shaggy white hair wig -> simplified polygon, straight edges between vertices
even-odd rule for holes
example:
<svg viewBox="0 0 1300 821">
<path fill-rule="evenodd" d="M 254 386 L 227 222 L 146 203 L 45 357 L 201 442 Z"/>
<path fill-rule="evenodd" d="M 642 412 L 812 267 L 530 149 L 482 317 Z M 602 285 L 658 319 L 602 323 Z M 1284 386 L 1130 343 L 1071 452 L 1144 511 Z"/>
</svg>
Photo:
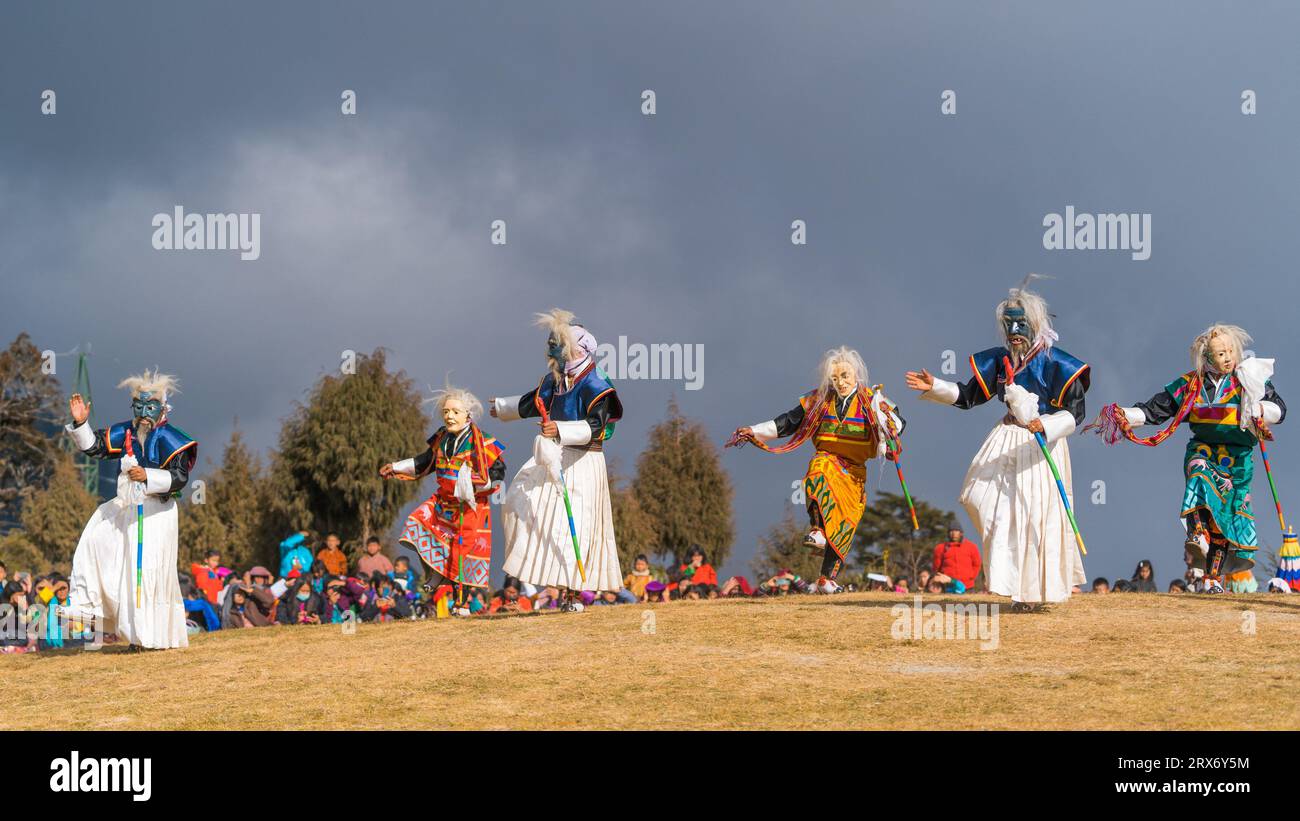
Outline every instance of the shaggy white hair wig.
<svg viewBox="0 0 1300 821">
<path fill-rule="evenodd" d="M 157 397 L 166 405 L 171 393 L 179 393 L 179 382 L 175 376 L 160 373 L 156 367 L 152 372 L 147 369 L 140 374 L 130 376 L 118 383 L 118 388 L 124 388 L 129 390 L 133 399 L 147 392 Z"/>
<path fill-rule="evenodd" d="M 1046 301 L 1041 296 L 1027 289 L 1029 282 L 1044 277 L 1031 272 L 1018 287 L 1010 288 L 1008 298 L 999 303 L 994 311 L 1000 341 L 1005 342 L 1006 336 L 1003 324 L 1003 313 L 1007 307 L 1018 307 L 1024 310 L 1027 319 L 1034 332 L 1034 337 L 1030 342 L 1031 346 L 1040 344 L 1044 347 L 1050 347 L 1059 338 L 1051 324 L 1051 318 Z"/>
<path fill-rule="evenodd" d="M 549 335 L 555 335 L 562 343 L 564 350 L 564 357 L 566 361 L 575 358 L 577 347 L 573 330 L 574 313 L 558 308 L 554 308 L 547 312 L 535 314 L 534 324 L 547 330 Z"/>
<path fill-rule="evenodd" d="M 1231 346 L 1235 362 L 1239 365 L 1243 361 L 1246 347 L 1253 339 L 1243 328 L 1233 325 L 1216 323 L 1197 336 L 1190 348 L 1191 357 L 1194 369 L 1203 373 L 1212 368 L 1207 358 L 1210 341 L 1217 337 L 1224 337 Z"/>
<path fill-rule="evenodd" d="M 483 409 L 481 402 L 473 393 L 466 389 L 454 386 L 447 382 L 442 389 L 434 390 L 425 402 L 433 404 L 435 408 L 435 412 L 440 415 L 448 402 L 453 400 L 458 402 L 466 409 L 471 420 L 475 420 L 481 416 Z"/>
<path fill-rule="evenodd" d="M 833 390 L 831 383 L 831 376 L 835 369 L 836 365 L 843 364 L 848 365 L 855 375 L 859 386 L 865 386 L 869 385 L 868 369 L 861 355 L 854 349 L 844 346 L 826 351 L 819 367 L 820 383 L 820 392 L 824 395 L 826 391 Z"/>
</svg>

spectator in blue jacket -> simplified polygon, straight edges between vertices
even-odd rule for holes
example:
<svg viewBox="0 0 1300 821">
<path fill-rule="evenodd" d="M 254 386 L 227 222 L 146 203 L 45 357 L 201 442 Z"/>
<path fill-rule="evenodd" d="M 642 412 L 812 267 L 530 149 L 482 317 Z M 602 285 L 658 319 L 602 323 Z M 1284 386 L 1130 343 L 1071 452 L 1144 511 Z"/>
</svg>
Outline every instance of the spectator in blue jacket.
<svg viewBox="0 0 1300 821">
<path fill-rule="evenodd" d="M 405 592 L 412 593 L 418 592 L 418 579 L 415 573 L 410 567 L 409 559 L 405 556 L 399 556 L 393 561 L 394 569 L 387 574 L 394 582 L 400 585 Z"/>
<path fill-rule="evenodd" d="M 311 550 L 303 544 L 309 535 L 307 531 L 301 531 L 290 536 L 280 543 L 280 554 L 281 558 L 279 572 L 280 579 L 287 577 L 294 568 L 295 558 L 297 561 L 297 569 L 300 575 L 308 574 L 313 564 L 313 556 Z"/>
<path fill-rule="evenodd" d="M 210 632 L 221 629 L 221 619 L 216 609 L 206 598 L 203 590 L 191 583 L 183 586 L 183 607 L 188 617 L 201 625 L 206 631 Z"/>
</svg>

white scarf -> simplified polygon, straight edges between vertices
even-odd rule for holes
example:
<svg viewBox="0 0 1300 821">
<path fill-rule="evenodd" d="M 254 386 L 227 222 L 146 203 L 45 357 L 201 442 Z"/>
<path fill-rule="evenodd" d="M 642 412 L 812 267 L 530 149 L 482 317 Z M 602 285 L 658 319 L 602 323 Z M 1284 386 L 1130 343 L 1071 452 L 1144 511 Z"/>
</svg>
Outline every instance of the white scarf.
<svg viewBox="0 0 1300 821">
<path fill-rule="evenodd" d="M 1245 394 L 1241 401 L 1239 415 L 1239 425 L 1242 430 L 1252 429 L 1255 418 L 1262 418 L 1261 402 L 1266 390 L 1266 384 L 1274 370 L 1274 359 L 1263 359 L 1256 357 L 1251 357 L 1240 363 L 1234 372 Z"/>
</svg>

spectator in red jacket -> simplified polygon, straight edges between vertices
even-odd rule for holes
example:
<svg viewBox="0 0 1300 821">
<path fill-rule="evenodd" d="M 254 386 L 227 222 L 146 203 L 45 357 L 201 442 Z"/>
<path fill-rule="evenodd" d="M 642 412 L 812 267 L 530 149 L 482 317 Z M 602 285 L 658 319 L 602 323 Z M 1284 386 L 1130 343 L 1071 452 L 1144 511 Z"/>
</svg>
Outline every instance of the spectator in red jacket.
<svg viewBox="0 0 1300 821">
<path fill-rule="evenodd" d="M 934 549 L 932 568 L 933 574 L 941 574 L 962 582 L 966 590 L 972 590 L 982 566 L 981 555 L 976 545 L 963 537 L 963 530 L 955 521 L 949 526 L 948 541 L 937 544 Z"/>
<path fill-rule="evenodd" d="M 214 605 L 218 605 L 218 596 L 224 585 L 222 578 L 217 573 L 220 562 L 220 552 L 215 550 L 207 550 L 203 563 L 191 563 L 191 574 L 194 586 L 200 590 L 208 601 Z"/>
<path fill-rule="evenodd" d="M 707 562 L 703 549 L 697 545 L 692 545 L 686 553 L 686 563 L 679 567 L 676 584 L 677 596 L 683 598 L 693 591 L 698 598 L 704 598 L 717 589 L 718 581 L 715 569 Z M 674 589 L 670 584 L 669 589 Z"/>
</svg>

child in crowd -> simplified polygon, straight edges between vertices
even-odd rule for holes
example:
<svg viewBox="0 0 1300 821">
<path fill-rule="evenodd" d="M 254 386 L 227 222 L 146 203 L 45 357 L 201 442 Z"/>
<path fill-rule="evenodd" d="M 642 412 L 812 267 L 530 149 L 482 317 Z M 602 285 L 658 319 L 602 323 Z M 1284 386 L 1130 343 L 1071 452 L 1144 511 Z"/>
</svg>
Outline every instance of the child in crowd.
<svg viewBox="0 0 1300 821">
<path fill-rule="evenodd" d="M 677 598 L 699 599 L 708 597 L 710 591 L 716 592 L 718 583 L 716 571 L 707 561 L 703 549 L 696 544 L 687 551 L 686 562 L 679 567 L 675 586 Z"/>
<path fill-rule="evenodd" d="M 417 591 L 417 576 L 411 568 L 408 556 L 398 556 L 394 561 L 394 569 L 388 574 L 393 581 L 409 594 Z"/>
<path fill-rule="evenodd" d="M 410 603 L 388 576 L 376 570 L 372 578 L 367 604 L 360 614 L 363 621 L 388 621 L 409 618 L 412 612 Z"/>
<path fill-rule="evenodd" d="M 634 596 L 636 601 L 645 601 L 645 586 L 654 579 L 651 574 L 648 560 L 645 554 L 638 554 L 635 559 L 632 569 L 626 576 L 623 583 L 624 588 Z"/>
<path fill-rule="evenodd" d="M 0 603 L 0 626 L 4 626 L 0 633 L 0 652 L 13 654 L 32 652 L 37 649 L 37 632 L 33 610 L 29 603 L 27 588 L 21 581 L 15 580 L 5 585 L 3 591 L 3 599 Z"/>
</svg>

